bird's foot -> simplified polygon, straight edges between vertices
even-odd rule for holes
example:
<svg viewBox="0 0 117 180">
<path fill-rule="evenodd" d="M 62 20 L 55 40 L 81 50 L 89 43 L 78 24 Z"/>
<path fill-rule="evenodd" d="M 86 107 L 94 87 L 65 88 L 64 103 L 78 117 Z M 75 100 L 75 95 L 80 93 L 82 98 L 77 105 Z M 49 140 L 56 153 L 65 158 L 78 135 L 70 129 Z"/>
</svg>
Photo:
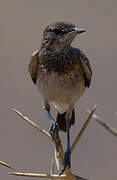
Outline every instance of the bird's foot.
<svg viewBox="0 0 117 180">
<path fill-rule="evenodd" d="M 53 139 L 55 134 L 58 133 L 59 129 L 58 123 L 54 120 L 51 122 L 51 125 L 49 131 L 49 132 L 52 137 L 52 141 Z"/>
<path fill-rule="evenodd" d="M 56 132 L 57 133 L 59 131 L 59 127 L 58 124 L 53 118 L 51 114 L 49 109 L 45 109 L 47 115 L 50 121 L 51 121 L 51 125 L 49 129 L 49 132 L 52 137 L 52 141 Z"/>
<path fill-rule="evenodd" d="M 63 174 L 67 166 L 70 168 L 71 164 L 70 157 L 70 150 L 68 148 L 66 152 L 65 151 L 65 156 L 63 165 L 64 165 L 63 169 L 60 171 L 59 176 Z"/>
</svg>

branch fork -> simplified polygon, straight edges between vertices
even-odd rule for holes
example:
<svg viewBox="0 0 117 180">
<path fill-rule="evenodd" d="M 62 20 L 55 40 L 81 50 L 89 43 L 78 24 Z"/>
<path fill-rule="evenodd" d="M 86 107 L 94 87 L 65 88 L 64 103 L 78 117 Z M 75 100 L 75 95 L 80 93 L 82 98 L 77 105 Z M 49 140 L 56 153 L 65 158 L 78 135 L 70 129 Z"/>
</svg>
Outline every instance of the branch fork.
<svg viewBox="0 0 117 180">
<path fill-rule="evenodd" d="M 43 174 L 27 173 L 19 172 L 14 168 L 10 165 L 2 161 L 0 161 L 0 164 L 7 167 L 8 168 L 12 170 L 12 172 L 9 172 L 9 174 L 19 176 L 43 178 L 52 178 L 70 180 L 88 180 L 86 179 L 76 175 L 72 174 L 71 169 L 67 166 L 65 170 L 65 175 L 62 175 L 60 176 L 56 174 Z M 56 133 L 53 139 L 53 143 L 54 143 L 56 148 L 55 149 L 55 160 L 57 168 L 58 172 L 60 168 L 60 163 L 63 164 L 64 164 L 64 151 L 62 145 L 61 140 L 59 136 L 59 133 Z M 90 121 L 97 107 L 97 105 L 95 105 L 92 109 L 92 110 L 89 114 L 89 115 L 82 128 L 76 137 L 76 138 L 73 143 L 71 147 L 71 153 L 72 153 L 82 136 Z M 29 124 L 40 132 L 47 136 L 50 140 L 51 138 L 51 137 L 49 133 L 45 130 L 41 128 L 31 120 L 27 117 L 25 116 L 20 112 L 14 108 L 13 107 L 13 111 L 17 112 L 15 113 L 17 114 Z"/>
</svg>

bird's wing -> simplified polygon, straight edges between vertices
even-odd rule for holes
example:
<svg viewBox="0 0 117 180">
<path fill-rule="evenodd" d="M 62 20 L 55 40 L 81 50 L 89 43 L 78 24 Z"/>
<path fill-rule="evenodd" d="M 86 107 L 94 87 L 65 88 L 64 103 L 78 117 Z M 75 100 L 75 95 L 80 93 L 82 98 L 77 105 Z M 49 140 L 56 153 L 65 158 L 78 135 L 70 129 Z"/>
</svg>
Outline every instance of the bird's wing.
<svg viewBox="0 0 117 180">
<path fill-rule="evenodd" d="M 30 74 L 32 80 L 34 84 L 36 84 L 37 76 L 38 67 L 39 61 L 39 51 L 37 51 L 33 53 L 31 57 L 30 63 L 28 67 L 28 70 Z"/>
<path fill-rule="evenodd" d="M 92 71 L 89 61 L 85 55 L 81 52 L 80 53 L 80 60 L 81 66 L 84 72 L 85 83 L 86 87 L 90 88 L 89 87 L 91 82 L 92 75 Z"/>
</svg>

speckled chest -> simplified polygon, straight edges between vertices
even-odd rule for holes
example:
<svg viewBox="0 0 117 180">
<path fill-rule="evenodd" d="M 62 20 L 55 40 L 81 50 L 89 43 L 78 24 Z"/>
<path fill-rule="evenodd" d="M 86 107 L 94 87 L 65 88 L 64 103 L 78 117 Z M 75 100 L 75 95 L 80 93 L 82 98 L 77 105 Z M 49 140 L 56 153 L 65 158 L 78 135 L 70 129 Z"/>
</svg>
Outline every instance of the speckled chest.
<svg viewBox="0 0 117 180">
<path fill-rule="evenodd" d="M 78 55 L 72 50 L 68 52 L 64 52 L 57 54 L 49 54 L 51 55 L 44 53 L 46 54 L 42 57 L 39 67 L 39 72 L 38 70 L 39 75 L 37 79 L 37 86 L 42 96 L 49 101 L 56 103 L 54 104 L 58 104 L 62 107 L 63 106 L 67 107 L 66 106 L 73 101 L 74 104 L 79 98 L 80 98 L 83 93 L 85 89 L 85 85 L 83 71 L 80 64 L 80 60 L 78 59 Z"/>
<path fill-rule="evenodd" d="M 56 72 L 60 74 L 64 74 L 69 72 L 73 70 L 76 65 L 80 63 L 80 53 L 77 52 L 79 51 L 74 48 L 70 47 L 71 48 L 61 49 L 63 50 L 56 49 L 52 49 L 50 50 L 44 49 L 41 51 L 40 52 L 40 62 L 39 69 L 42 73 L 43 71 L 50 72 Z"/>
</svg>

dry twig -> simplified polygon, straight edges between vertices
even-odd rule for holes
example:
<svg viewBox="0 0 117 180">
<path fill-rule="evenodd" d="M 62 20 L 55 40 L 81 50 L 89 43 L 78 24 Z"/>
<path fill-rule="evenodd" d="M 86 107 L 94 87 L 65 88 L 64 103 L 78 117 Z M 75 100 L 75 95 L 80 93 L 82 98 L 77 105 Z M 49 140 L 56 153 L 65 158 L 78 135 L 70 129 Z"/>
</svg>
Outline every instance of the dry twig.
<svg viewBox="0 0 117 180">
<path fill-rule="evenodd" d="M 73 151 L 80 140 L 82 136 L 90 121 L 97 107 L 97 103 L 93 108 L 89 115 L 82 128 L 80 132 L 77 136 L 71 147 L 71 152 L 73 152 Z"/>
<path fill-rule="evenodd" d="M 97 119 L 95 119 L 98 123 L 102 125 L 104 128 L 108 130 L 108 133 L 109 131 L 112 135 L 117 136 L 117 130 L 116 129 L 111 127 L 110 125 L 106 123 L 101 120 Z"/>
<path fill-rule="evenodd" d="M 117 137 L 117 129 L 111 127 L 110 124 L 106 123 L 103 121 L 101 119 L 98 115 L 94 114 L 93 113 L 93 117 L 92 115 L 93 119 L 97 120 L 95 121 L 97 122 L 102 126 L 109 132 L 113 135 Z M 88 111 L 87 109 L 87 113 L 90 113 L 89 109 Z"/>
<path fill-rule="evenodd" d="M 0 161 L 0 164 L 12 170 L 17 170 L 15 168 L 8 164 L 2 161 Z"/>
<path fill-rule="evenodd" d="M 88 180 L 86 179 L 76 175 L 72 174 L 70 168 L 67 166 L 65 170 L 65 175 L 63 175 L 59 176 L 55 174 L 39 174 L 31 173 L 15 172 L 8 172 L 12 175 L 22 176 L 44 178 L 55 178 L 69 180 Z M 57 157 L 58 155 L 61 162 L 62 163 L 64 163 L 64 153 L 63 148 L 61 142 L 61 140 L 59 136 L 59 133 L 56 133 L 53 139 L 53 141 L 56 147 Z M 92 110 L 82 128 L 80 132 L 77 136 L 71 148 L 71 152 L 72 152 L 78 143 L 84 132 L 92 116 L 96 109 L 97 105 L 95 105 Z M 18 111 L 14 108 L 12 109 L 22 118 L 32 126 L 45 135 L 50 138 L 51 138 L 50 134 L 48 132 L 41 128 L 36 124 Z M 14 170 L 17 171 L 9 165 L 1 161 L 0 160 L 0 164 L 1 164 L 11 169 L 12 170 Z M 56 159 L 56 163 L 58 166 L 57 162 L 58 164 L 58 159 Z M 59 166 L 58 167 L 59 169 Z"/>
<path fill-rule="evenodd" d="M 65 175 L 57 176 L 59 175 L 53 174 L 54 175 L 46 174 L 41 174 L 29 173 L 15 172 L 9 172 L 9 174 L 19 176 L 31 177 L 44 178 L 50 178 L 63 179 L 68 180 L 68 179 L 68 177 Z M 74 175 L 70 175 L 72 176 L 69 178 L 71 180 L 88 180 L 86 179 L 85 179 L 79 176 Z"/>
<path fill-rule="evenodd" d="M 27 119 L 29 118 L 25 116 L 20 112 L 14 108 L 12 108 L 13 110 L 14 111 L 22 118 L 32 126 L 42 133 L 50 138 L 51 138 L 50 134 L 45 130 L 41 128 L 35 123 L 29 119 Z"/>
<path fill-rule="evenodd" d="M 52 175 L 48 174 L 40 174 L 30 173 L 16 172 L 9 172 L 9 174 L 19 176 L 31 177 L 44 178 L 52 178 L 65 179 L 66 176 L 64 175 L 59 176 L 55 174 Z"/>
<path fill-rule="evenodd" d="M 60 171 L 60 168 L 59 163 L 60 165 L 59 160 L 59 154 L 56 149 L 55 147 L 55 159 L 57 170 Z"/>
</svg>

